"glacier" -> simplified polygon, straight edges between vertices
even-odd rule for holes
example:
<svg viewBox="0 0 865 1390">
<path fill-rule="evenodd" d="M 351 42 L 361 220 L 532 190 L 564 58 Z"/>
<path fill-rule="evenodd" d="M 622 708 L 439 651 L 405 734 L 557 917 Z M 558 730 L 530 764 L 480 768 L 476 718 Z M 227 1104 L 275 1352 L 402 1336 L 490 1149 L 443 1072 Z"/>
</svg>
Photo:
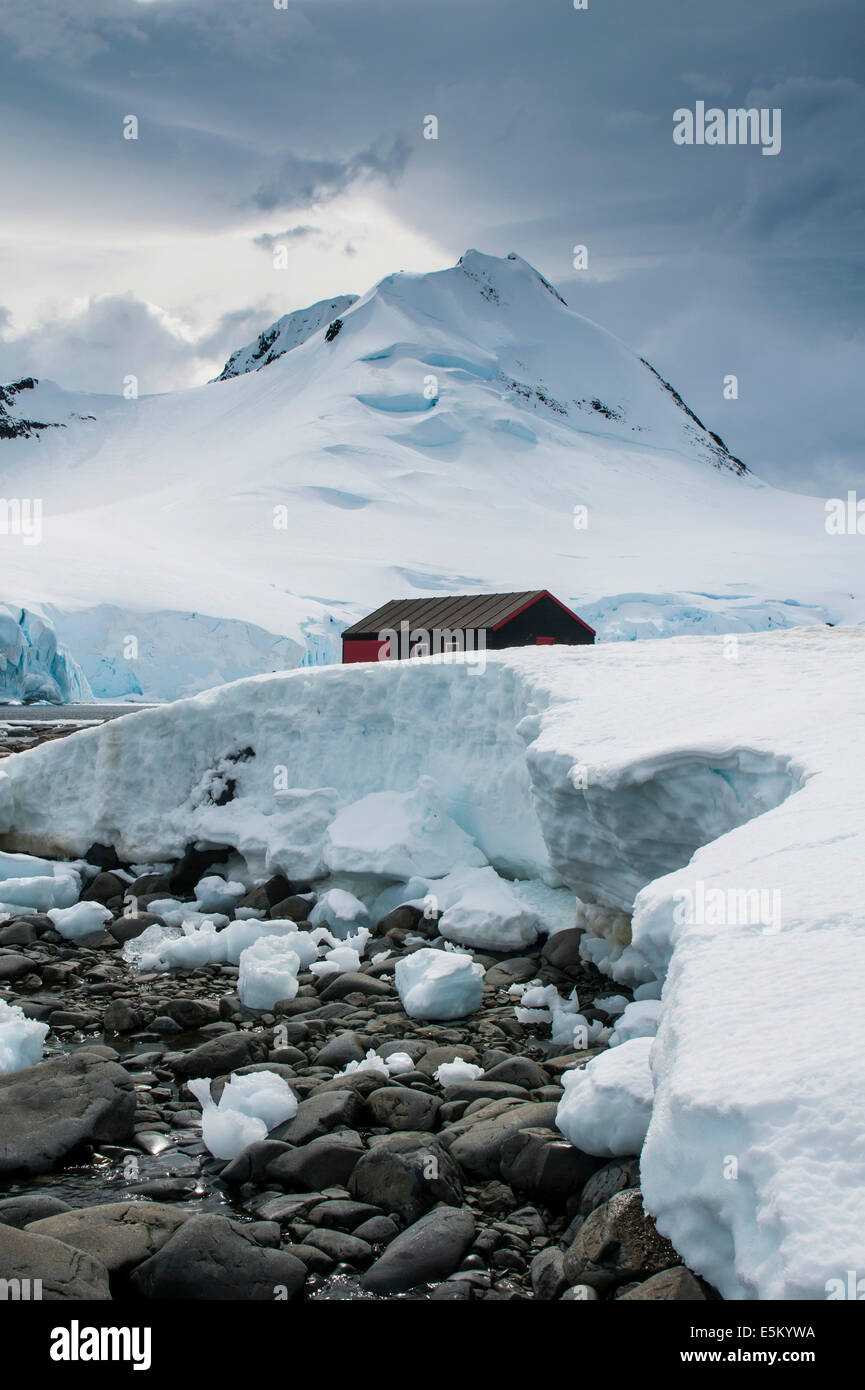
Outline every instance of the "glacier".
<svg viewBox="0 0 865 1390">
<path fill-rule="evenodd" d="M 328 879 L 324 856 L 329 829 L 344 807 L 383 792 L 410 795 L 427 776 L 437 787 L 441 808 L 517 892 L 534 885 L 536 903 L 567 898 L 585 930 L 583 945 L 615 981 L 638 986 L 637 999 L 661 998 L 657 1036 L 626 1040 L 606 1054 L 630 1087 L 618 1112 L 626 1135 L 642 1125 L 649 1087 L 629 1068 L 648 1052 L 653 1096 L 641 1167 L 645 1205 L 688 1263 L 729 1298 L 824 1298 L 827 1283 L 865 1260 L 865 1143 L 858 1117 L 865 1076 L 865 1006 L 859 981 L 865 968 L 865 815 L 858 775 L 865 746 L 860 697 L 865 676 L 865 632 L 814 626 L 740 636 L 734 653 L 721 635 L 489 653 L 484 675 L 470 674 L 462 657 L 322 668 L 251 678 L 8 757 L 0 774 L 0 849 L 75 859 L 94 841 L 115 844 L 122 857 L 138 863 L 171 860 L 191 843 L 230 847 L 232 878 L 315 863 L 324 888 L 349 899 L 346 880 Z M 353 880 L 352 920 L 401 887 L 384 873 Z M 224 766 L 232 766 L 233 794 L 220 805 L 208 792 Z M 591 1114 L 610 1115 L 607 1079 L 597 1076 Z M 776 893 L 782 909 L 768 920 L 748 908 Z M 232 926 L 251 944 L 260 927 L 245 923 Z M 820 1017 L 821 999 L 831 999 L 831 1016 Z"/>
<path fill-rule="evenodd" d="M 36 613 L 0 602 L 0 704 L 52 703 L 57 704 L 89 701 L 94 697 L 88 681 L 78 663 L 59 642 L 52 624 Z"/>
</svg>

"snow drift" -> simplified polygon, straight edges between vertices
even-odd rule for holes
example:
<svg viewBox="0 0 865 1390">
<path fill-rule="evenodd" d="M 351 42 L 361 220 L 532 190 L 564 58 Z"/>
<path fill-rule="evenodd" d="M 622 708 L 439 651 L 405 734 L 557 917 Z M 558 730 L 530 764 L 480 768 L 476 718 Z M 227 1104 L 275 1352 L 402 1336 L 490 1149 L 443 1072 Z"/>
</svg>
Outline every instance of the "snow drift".
<svg viewBox="0 0 865 1390">
<path fill-rule="evenodd" d="M 148 710 L 5 760 L 0 778 L 0 846 L 43 854 L 77 856 L 93 841 L 112 842 L 135 863 L 174 857 L 190 842 L 234 848 L 253 875 L 277 869 L 328 874 L 324 852 L 337 841 L 358 850 L 357 820 L 344 809 L 378 793 L 414 794 L 420 778 L 432 778 L 441 797 L 436 809 L 463 832 L 516 891 L 535 884 L 538 903 L 583 897 L 584 948 L 622 983 L 665 983 L 657 1038 L 624 1042 L 609 1053 L 613 1070 L 650 1047 L 655 1099 L 641 1165 L 646 1204 L 688 1263 L 730 1297 L 823 1298 L 826 1281 L 865 1264 L 865 1143 L 858 1117 L 865 1079 L 865 1007 L 859 982 L 865 969 L 865 811 L 858 775 L 865 747 L 860 695 L 865 681 L 865 632 L 803 627 L 792 632 L 740 637 L 734 656 L 722 637 L 492 653 L 481 678 L 456 657 L 294 672 L 249 679 L 167 708 Z M 406 893 L 388 874 L 411 867 L 412 854 L 395 861 L 391 834 L 379 875 L 368 875 L 367 905 Z"/>
</svg>

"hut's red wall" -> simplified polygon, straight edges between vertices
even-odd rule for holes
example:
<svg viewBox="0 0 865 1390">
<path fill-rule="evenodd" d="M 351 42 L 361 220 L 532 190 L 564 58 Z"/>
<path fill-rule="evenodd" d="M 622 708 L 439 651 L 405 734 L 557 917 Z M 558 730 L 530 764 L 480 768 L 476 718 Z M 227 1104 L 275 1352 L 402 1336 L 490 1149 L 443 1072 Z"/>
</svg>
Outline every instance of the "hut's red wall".
<svg viewBox="0 0 865 1390">
<path fill-rule="evenodd" d="M 343 643 L 343 663 L 347 664 L 377 660 L 380 649 L 385 645 L 384 641 L 377 639 L 364 639 L 346 639 Z"/>
</svg>

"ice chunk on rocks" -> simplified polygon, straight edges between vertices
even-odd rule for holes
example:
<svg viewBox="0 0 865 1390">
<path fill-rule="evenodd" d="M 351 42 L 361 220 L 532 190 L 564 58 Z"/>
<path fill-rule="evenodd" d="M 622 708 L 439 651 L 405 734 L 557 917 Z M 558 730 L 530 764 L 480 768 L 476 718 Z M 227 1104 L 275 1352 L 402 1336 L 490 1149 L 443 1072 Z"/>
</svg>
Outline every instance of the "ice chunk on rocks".
<svg viewBox="0 0 865 1390">
<path fill-rule="evenodd" d="M 251 1143 L 265 1138 L 268 1132 L 283 1121 L 293 1117 L 297 1109 L 297 1100 L 287 1083 L 275 1073 L 264 1071 L 240 1076 L 233 1075 L 223 1089 L 218 1106 L 212 1100 L 210 1079 L 193 1079 L 187 1082 L 189 1089 L 202 1106 L 202 1131 L 204 1144 L 215 1158 L 232 1159 Z"/>
<path fill-rule="evenodd" d="M 500 877 L 491 866 L 480 868 L 458 869 L 441 880 L 430 883 L 429 889 L 442 913 L 438 926 L 440 934 L 448 940 L 480 949 L 504 950 L 519 950 L 537 941 L 540 922 L 537 909 L 531 901 L 520 896 L 508 882 Z"/>
<path fill-rule="evenodd" d="M 81 891 L 81 881 L 78 873 L 71 870 L 61 875 L 35 875 L 24 877 L 3 879 L 0 883 L 0 897 L 6 905 L 26 907 L 34 912 L 45 912 L 53 908 L 68 908 L 76 903 Z"/>
<path fill-rule="evenodd" d="M 610 1047 L 618 1046 L 634 1038 L 647 1037 L 651 1038 L 657 1033 L 662 1006 L 659 1000 L 646 999 L 628 1004 L 614 1026 L 609 1042 Z"/>
<path fill-rule="evenodd" d="M 377 1073 L 387 1078 L 390 1074 L 389 1059 L 387 1061 L 370 1048 L 363 1059 L 349 1061 L 343 1069 L 334 1075 L 342 1077 L 361 1072 L 368 1072 Z"/>
<path fill-rule="evenodd" d="M 0 1074 L 12 1073 L 34 1066 L 42 1059 L 44 1039 L 50 1029 L 47 1024 L 27 1019 L 19 1005 L 10 1005 L 0 998 Z"/>
<path fill-rule="evenodd" d="M 459 1057 L 455 1057 L 452 1061 L 442 1063 L 434 1073 L 434 1079 L 441 1085 L 445 1087 L 462 1082 L 475 1080 L 484 1074 L 484 1067 L 471 1063 Z"/>
<path fill-rule="evenodd" d="M 339 941 L 344 941 L 363 927 L 369 928 L 369 916 L 366 908 L 360 900 L 348 891 L 341 889 L 330 889 L 321 896 L 309 916 L 310 927 L 326 926 Z"/>
<path fill-rule="evenodd" d="M 265 935 L 240 953 L 237 991 L 241 1004 L 251 1009 L 270 1009 L 278 1000 L 294 998 L 298 990 L 297 976 L 301 966 L 300 958 L 291 947 L 292 935 L 284 937 Z"/>
<path fill-rule="evenodd" d="M 398 961 L 395 971 L 395 982 L 404 1009 L 410 1017 L 434 1020 L 445 1020 L 463 1017 L 475 1011 L 480 1005 L 483 989 L 483 967 L 473 961 L 471 956 L 458 951 L 442 951 L 424 947 Z"/>
<path fill-rule="evenodd" d="M 112 919 L 112 912 L 101 903 L 84 901 L 66 908 L 54 908 L 47 913 L 59 934 L 65 938 L 72 940 L 88 936 L 101 931 L 107 922 Z"/>
<path fill-rule="evenodd" d="M 653 1039 L 639 1036 L 591 1059 L 584 1068 L 565 1072 L 562 1077 L 564 1092 L 557 1109 L 556 1122 L 559 1129 L 574 1146 L 586 1153 L 607 1157 L 638 1154 L 642 1148 L 651 1118 L 654 1092 L 649 1060 Z"/>
<path fill-rule="evenodd" d="M 221 875 L 211 875 L 200 880 L 195 889 L 195 903 L 197 910 L 203 913 L 232 913 L 240 900 L 246 895 L 248 890 L 243 883 L 231 881 L 227 882 Z"/>
<path fill-rule="evenodd" d="M 524 1024 L 549 1024 L 551 1029 L 551 1039 L 554 1043 L 571 1046 L 582 1049 L 599 1040 L 604 1032 L 603 1025 L 598 1021 L 589 1022 L 579 1011 L 579 1004 L 576 987 L 566 999 L 561 997 L 553 984 L 544 987 L 530 983 L 521 993 L 521 1005 L 515 1009 L 517 1020 Z"/>
</svg>

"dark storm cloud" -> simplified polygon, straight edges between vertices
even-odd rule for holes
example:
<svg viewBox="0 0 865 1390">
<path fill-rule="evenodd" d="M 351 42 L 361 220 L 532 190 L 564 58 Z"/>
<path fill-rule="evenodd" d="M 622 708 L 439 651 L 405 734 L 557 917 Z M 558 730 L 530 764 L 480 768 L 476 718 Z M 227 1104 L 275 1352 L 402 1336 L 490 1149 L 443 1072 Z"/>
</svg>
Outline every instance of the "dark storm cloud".
<svg viewBox="0 0 865 1390">
<path fill-rule="evenodd" d="M 516 249 L 562 287 L 568 300 L 644 353 L 737 453 L 774 480 L 818 490 L 838 478 L 865 485 L 860 459 L 865 158 L 860 0 L 737 0 L 696 6 L 686 0 L 594 0 L 580 13 L 566 0 L 294 0 L 278 12 L 270 0 L 50 0 L 3 0 L 0 25 L 7 55 L 3 99 L 14 108 L 18 138 L 4 149 L 5 186 L 23 186 L 44 218 L 93 214 L 108 226 L 120 202 L 145 223 L 230 230 L 253 211 L 284 214 L 325 205 L 352 189 L 370 189 L 401 220 L 455 257 L 471 244 L 500 255 Z M 782 107 L 784 145 L 775 159 L 748 147 L 677 147 L 672 141 L 673 111 L 701 100 L 708 105 Z M 140 113 L 143 132 L 134 173 L 115 131 L 124 112 Z M 722 402 L 719 381 L 731 370 L 741 378 L 740 400 Z M 589 271 L 575 273 L 571 253 L 578 242 L 589 246 Z M 421 138 L 426 114 L 439 117 L 439 140 Z M 257 298 L 234 283 L 235 303 Z M 254 238 L 259 247 L 279 234 L 268 229 Z M 69 296 L 83 293 L 70 270 Z M 137 290 L 131 252 L 129 290 Z"/>
<path fill-rule="evenodd" d="M 305 208 L 330 201 L 365 176 L 381 177 L 393 185 L 405 169 L 410 152 L 406 141 L 400 137 L 395 140 L 390 149 L 382 153 L 374 149 L 363 150 L 344 161 L 302 159 L 293 154 L 284 155 L 275 174 L 252 194 L 250 202 L 263 212 L 271 212 L 279 208 Z"/>
</svg>

